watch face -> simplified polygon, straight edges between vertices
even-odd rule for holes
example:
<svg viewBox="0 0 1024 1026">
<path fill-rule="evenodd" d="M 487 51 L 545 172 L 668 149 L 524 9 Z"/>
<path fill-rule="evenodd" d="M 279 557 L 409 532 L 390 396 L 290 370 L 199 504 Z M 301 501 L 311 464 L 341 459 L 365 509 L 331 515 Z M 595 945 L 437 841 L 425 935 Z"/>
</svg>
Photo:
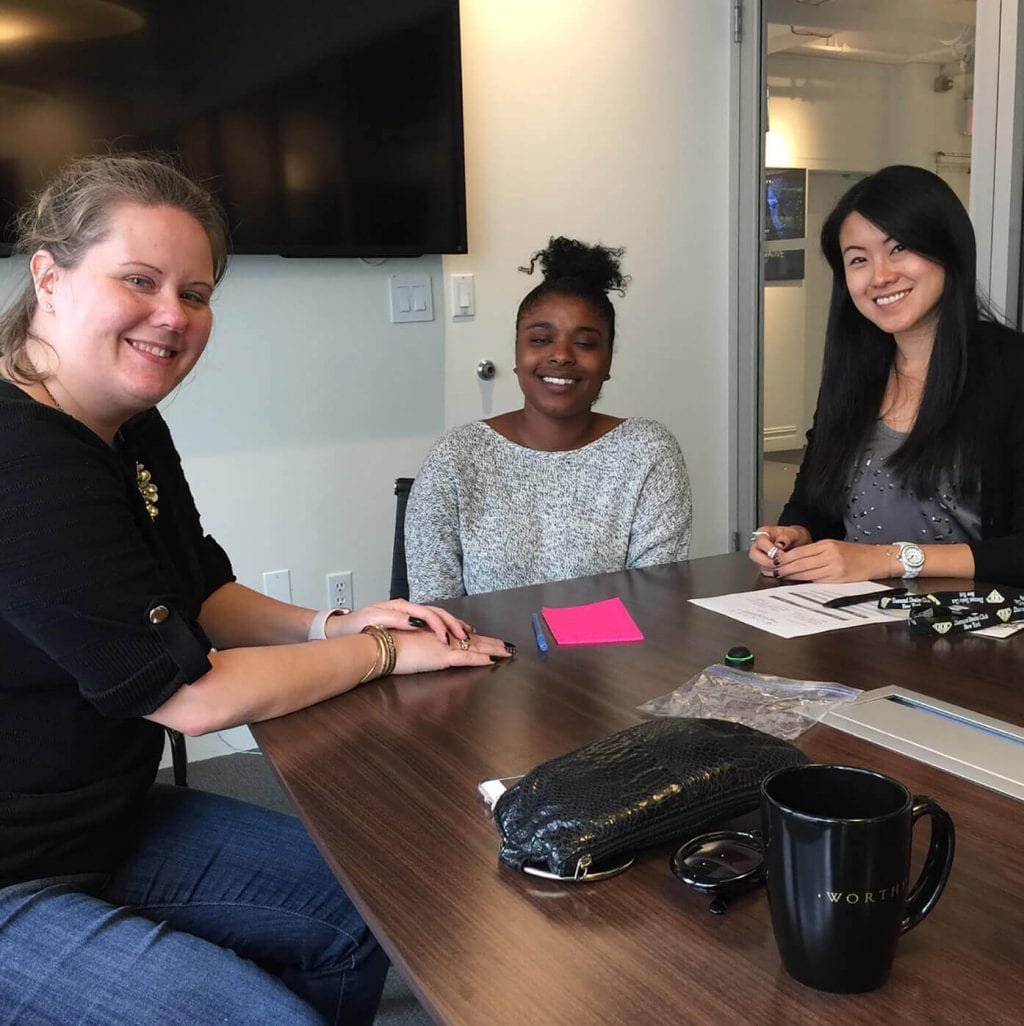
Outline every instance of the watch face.
<svg viewBox="0 0 1024 1026">
<path fill-rule="evenodd" d="M 919 568 L 924 565 L 925 557 L 923 551 L 920 547 L 915 544 L 907 544 L 901 547 L 899 554 L 900 561 L 908 568 Z"/>
</svg>

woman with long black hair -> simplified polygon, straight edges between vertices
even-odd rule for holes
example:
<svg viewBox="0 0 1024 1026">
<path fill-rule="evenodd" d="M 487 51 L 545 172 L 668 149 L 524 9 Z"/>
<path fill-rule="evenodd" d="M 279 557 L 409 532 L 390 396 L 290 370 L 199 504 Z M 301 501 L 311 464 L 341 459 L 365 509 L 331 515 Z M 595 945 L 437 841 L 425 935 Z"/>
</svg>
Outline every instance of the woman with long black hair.
<svg viewBox="0 0 1024 1026">
<path fill-rule="evenodd" d="M 1024 346 L 1020 335 L 996 323 L 977 297 L 975 236 L 965 208 L 947 184 L 928 170 L 892 165 L 858 182 L 843 196 L 822 227 L 821 246 L 834 274 L 822 379 L 814 422 L 794 490 L 776 525 L 758 527 L 748 553 L 765 574 L 787 580 L 844 581 L 901 576 L 961 577 L 1024 584 Z"/>
</svg>

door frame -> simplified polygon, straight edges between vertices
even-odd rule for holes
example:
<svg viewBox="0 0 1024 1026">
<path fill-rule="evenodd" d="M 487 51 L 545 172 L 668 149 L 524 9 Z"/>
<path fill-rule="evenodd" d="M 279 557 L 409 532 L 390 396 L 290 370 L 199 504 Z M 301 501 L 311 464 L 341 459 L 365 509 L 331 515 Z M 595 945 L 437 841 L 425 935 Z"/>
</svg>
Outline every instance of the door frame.
<svg viewBox="0 0 1024 1026">
<path fill-rule="evenodd" d="M 1020 157 L 1024 140 L 1024 19 L 1021 0 L 978 0 L 977 14 L 970 206 L 977 239 L 979 282 L 998 313 L 1017 328 L 1021 328 L 1021 218 L 1024 193 L 1024 161 Z"/>
<path fill-rule="evenodd" d="M 734 0 L 733 95 L 733 126 L 730 160 L 731 187 L 734 200 L 732 215 L 733 242 L 730 266 L 732 305 L 730 310 L 731 368 L 730 404 L 732 413 L 729 448 L 732 464 L 730 535 L 734 552 L 745 549 L 761 503 L 762 479 L 763 300 L 761 254 L 763 207 L 761 196 L 767 114 L 767 97 L 763 86 L 765 53 L 762 0 Z"/>
</svg>

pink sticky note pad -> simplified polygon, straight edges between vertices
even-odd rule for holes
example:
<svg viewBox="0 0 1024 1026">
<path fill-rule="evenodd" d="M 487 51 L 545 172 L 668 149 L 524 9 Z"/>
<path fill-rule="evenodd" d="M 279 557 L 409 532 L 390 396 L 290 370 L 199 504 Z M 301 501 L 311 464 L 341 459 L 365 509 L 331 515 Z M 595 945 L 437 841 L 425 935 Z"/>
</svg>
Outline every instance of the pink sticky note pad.
<svg viewBox="0 0 1024 1026">
<path fill-rule="evenodd" d="M 610 643 L 641 642 L 645 638 L 619 597 L 610 599 L 585 605 L 565 607 L 542 607 L 542 614 L 558 645 L 567 646 Z"/>
</svg>

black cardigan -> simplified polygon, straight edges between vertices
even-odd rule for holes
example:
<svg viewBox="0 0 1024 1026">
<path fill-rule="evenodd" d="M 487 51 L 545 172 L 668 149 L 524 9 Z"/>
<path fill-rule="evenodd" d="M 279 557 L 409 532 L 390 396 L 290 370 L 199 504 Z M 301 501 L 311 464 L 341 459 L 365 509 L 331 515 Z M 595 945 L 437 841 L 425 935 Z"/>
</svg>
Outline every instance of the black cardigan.
<svg viewBox="0 0 1024 1026">
<path fill-rule="evenodd" d="M 981 322 L 971 340 L 970 359 L 979 361 L 985 390 L 990 398 L 986 411 L 986 420 L 977 427 L 984 435 L 980 501 L 981 540 L 968 543 L 974 556 L 976 578 L 987 582 L 1024 585 L 1024 335 L 993 323 Z M 815 540 L 823 538 L 845 539 L 843 522 L 812 506 L 807 498 L 804 473 L 814 442 L 814 430 L 807 432 L 807 448 L 792 494 L 779 519 L 779 524 L 805 526 Z"/>
<path fill-rule="evenodd" d="M 8 382 L 0 380 L 0 884 L 54 875 L 109 871 L 131 837 L 134 819 L 154 777 L 163 746 L 163 728 L 142 718 L 209 668 L 209 643 L 197 621 L 202 602 L 233 576 L 226 556 L 213 540 L 205 536 L 167 427 L 155 409 L 126 424 L 116 450 L 73 418 L 33 400 Z M 143 460 L 159 490 L 158 519 L 150 519 L 136 487 L 135 459 Z"/>
</svg>

